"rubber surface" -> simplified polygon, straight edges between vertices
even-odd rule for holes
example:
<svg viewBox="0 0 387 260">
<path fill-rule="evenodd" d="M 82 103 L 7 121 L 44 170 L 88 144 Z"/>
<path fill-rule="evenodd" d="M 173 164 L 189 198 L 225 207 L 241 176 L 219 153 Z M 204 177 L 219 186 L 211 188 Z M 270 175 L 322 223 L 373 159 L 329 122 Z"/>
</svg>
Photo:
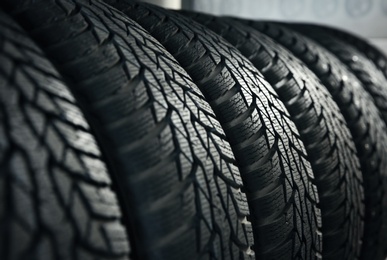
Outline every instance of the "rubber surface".
<svg viewBox="0 0 387 260">
<path fill-rule="evenodd" d="M 370 42 L 356 35 L 337 28 L 319 25 L 318 28 L 341 40 L 345 41 L 347 44 L 351 45 L 360 51 L 378 67 L 382 71 L 387 79 L 387 58 L 386 54 L 375 46 Z"/>
<path fill-rule="evenodd" d="M 301 25 L 294 25 L 294 28 L 299 30 L 308 36 L 316 40 L 320 44 L 342 61 L 353 74 L 359 79 L 363 86 L 370 94 L 374 100 L 375 105 L 376 105 L 381 113 L 383 120 L 387 125 L 387 80 L 383 73 L 371 60 L 366 57 L 364 53 L 351 46 L 346 42 L 341 40 L 334 35 L 328 33 L 316 26 L 305 26 Z"/>
<path fill-rule="evenodd" d="M 42 46 L 61 72 L 72 82 L 74 91 L 86 110 L 102 145 L 107 152 L 108 159 L 115 171 L 115 177 L 121 188 L 121 200 L 126 209 L 129 231 L 133 241 L 133 254 L 136 259 L 193 259 L 202 258 L 225 259 L 251 255 L 252 235 L 248 206 L 239 173 L 233 154 L 223 132 L 210 107 L 192 81 L 160 44 L 135 23 L 114 9 L 98 1 L 61 1 L 35 1 L 29 4 L 12 2 L 16 10 L 13 14 L 30 33 L 31 37 Z"/>
<path fill-rule="evenodd" d="M 213 108 L 230 142 L 241 171 L 250 207 L 255 239 L 255 252 L 257 259 L 285 259 L 296 258 L 311 259 L 320 257 L 321 241 L 319 227 L 321 219 L 317 203 L 316 187 L 310 182 L 314 175 L 306 158 L 306 153 L 297 131 L 286 110 L 271 87 L 263 79 L 261 75 L 237 50 L 206 28 L 180 15 L 149 5 L 132 4 L 122 1 L 107 1 L 122 10 L 146 29 L 166 47 L 193 79 Z"/>
<path fill-rule="evenodd" d="M 345 116 L 354 139 L 360 160 L 364 183 L 365 201 L 364 234 L 361 252 L 360 259 L 383 259 L 382 252 L 386 242 L 387 200 L 386 201 L 387 191 L 386 177 L 387 171 L 387 146 L 386 127 L 370 97 L 364 90 L 358 79 L 333 55 L 313 41 L 305 37 L 290 29 L 274 23 L 249 23 L 255 28 L 268 35 L 287 48 L 295 55 L 305 62 L 310 69 L 316 73 L 320 79 L 330 91 Z"/>
<path fill-rule="evenodd" d="M 354 259 L 359 255 L 358 244 L 363 234 L 364 197 L 360 167 L 352 137 L 338 107 L 325 87 L 321 85 L 313 73 L 288 51 L 272 41 L 271 39 L 249 27 L 230 19 L 197 14 L 193 18 L 207 26 L 230 42 L 262 72 L 266 80 L 272 85 L 287 108 L 300 133 L 301 138 L 304 142 L 316 177 L 315 183 L 318 189 L 322 214 L 323 250 L 322 255 L 323 259 Z"/>
<path fill-rule="evenodd" d="M 25 34 L 4 12 L 0 10 L 0 234 L 0 260 L 21 259 L 75 259 L 129 259 L 129 244 L 122 220 L 121 211 L 109 175 L 98 146 L 74 98 L 56 70 L 32 41 Z"/>
</svg>

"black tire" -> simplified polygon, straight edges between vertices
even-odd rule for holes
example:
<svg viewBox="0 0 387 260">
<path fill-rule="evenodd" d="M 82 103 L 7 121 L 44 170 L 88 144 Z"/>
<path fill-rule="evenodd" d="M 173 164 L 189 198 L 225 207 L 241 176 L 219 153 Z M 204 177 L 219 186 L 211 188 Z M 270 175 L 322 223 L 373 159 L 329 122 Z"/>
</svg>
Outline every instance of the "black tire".
<svg viewBox="0 0 387 260">
<path fill-rule="evenodd" d="M 382 115 L 383 120 L 387 125 L 387 80 L 383 73 L 372 61 L 368 59 L 363 52 L 356 49 L 356 48 L 341 40 L 334 35 L 326 32 L 317 26 L 302 25 L 294 24 L 294 29 L 298 30 L 313 39 L 337 57 L 361 82 L 366 91 L 368 91 L 374 100 L 375 105 L 377 106 Z"/>
<path fill-rule="evenodd" d="M 129 259 L 129 243 L 125 228 L 122 224 L 121 212 L 110 177 L 97 144 L 87 124 L 72 95 L 58 73 L 36 45 L 29 39 L 19 26 L 0 10 L 0 260 L 20 259 L 57 260 L 110 259 Z"/>
<path fill-rule="evenodd" d="M 234 20 L 200 14 L 196 14 L 191 17 L 206 26 L 230 42 L 262 72 L 266 80 L 272 85 L 287 108 L 300 133 L 301 139 L 304 143 L 315 175 L 315 183 L 318 189 L 322 219 L 323 244 L 322 259 L 356 259 L 359 254 L 358 244 L 362 239 L 363 232 L 364 198 L 360 166 L 352 138 L 344 119 L 337 105 L 328 91 L 318 80 L 315 75 L 287 50 L 278 45 L 265 35 L 253 29 Z"/>
<path fill-rule="evenodd" d="M 286 110 L 272 89 L 263 79 L 261 75 L 237 50 L 206 28 L 178 14 L 149 5 L 134 4 L 124 1 L 108 1 L 140 24 L 165 46 L 168 51 L 176 58 L 198 86 L 214 110 L 229 139 L 240 169 L 250 208 L 255 240 L 255 254 L 257 259 L 311 259 L 318 258 L 321 252 L 320 221 L 320 213 L 317 207 L 317 191 L 311 180 L 313 176 L 303 144 L 299 138 L 298 133 Z"/>
<path fill-rule="evenodd" d="M 116 10 L 98 1 L 37 0 L 32 2 L 8 2 L 13 15 L 24 27 L 54 62 L 58 69 L 71 83 L 73 91 L 87 113 L 90 122 L 97 134 L 98 140 L 106 152 L 110 165 L 114 170 L 114 177 L 120 188 L 121 201 L 126 213 L 126 222 L 130 233 L 134 258 L 143 259 L 196 259 L 200 258 L 235 259 L 243 255 L 247 258 L 253 254 L 250 248 L 253 242 L 248 206 L 239 173 L 233 154 L 222 130 L 211 109 L 196 86 L 160 44 L 135 23 Z"/>
<path fill-rule="evenodd" d="M 364 184 L 365 202 L 364 233 L 363 242 L 361 249 L 360 259 L 383 259 L 382 252 L 385 247 L 387 231 L 386 232 L 387 210 L 387 187 L 386 183 L 387 165 L 387 129 L 370 97 L 368 93 L 363 90 L 361 84 L 355 76 L 333 55 L 313 41 L 288 28 L 272 23 L 256 23 L 252 22 L 248 24 L 268 35 L 287 48 L 296 56 L 306 63 L 309 68 L 315 73 L 332 94 L 346 118 L 350 130 L 354 139 L 360 160 Z"/>
<path fill-rule="evenodd" d="M 325 26 L 319 25 L 310 27 L 317 27 L 322 30 L 328 33 L 332 36 L 336 37 L 344 41 L 348 44 L 351 45 L 360 51 L 378 67 L 382 71 L 387 79 L 387 55 L 371 43 L 365 39 L 361 38 L 361 37 L 351 33 L 336 28 Z"/>
</svg>

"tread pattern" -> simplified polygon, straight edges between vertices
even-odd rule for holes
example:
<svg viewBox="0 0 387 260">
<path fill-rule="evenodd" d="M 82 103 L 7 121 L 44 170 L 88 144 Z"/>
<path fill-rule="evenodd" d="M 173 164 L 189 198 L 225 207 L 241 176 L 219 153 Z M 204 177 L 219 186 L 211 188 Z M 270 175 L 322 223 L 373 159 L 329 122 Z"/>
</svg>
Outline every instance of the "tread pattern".
<svg viewBox="0 0 387 260">
<path fill-rule="evenodd" d="M 311 26 L 297 25 L 293 27 L 304 33 L 309 37 L 313 38 L 339 59 L 360 81 L 365 90 L 369 92 L 373 99 L 375 104 L 381 113 L 383 121 L 387 124 L 387 79 L 374 63 L 365 56 L 365 54 L 341 40 L 331 33 L 328 33 L 316 26 Z"/>
<path fill-rule="evenodd" d="M 381 251 L 377 249 L 386 248 L 383 244 L 387 240 L 383 237 L 387 234 L 385 230 L 386 212 L 387 207 L 386 200 L 387 149 L 386 136 L 387 131 L 385 125 L 381 119 L 376 108 L 372 103 L 370 96 L 362 89 L 362 85 L 352 73 L 333 55 L 313 41 L 302 35 L 290 29 L 278 24 L 270 23 L 249 23 L 256 29 L 268 35 L 287 48 L 303 61 L 320 79 L 330 91 L 342 110 L 354 139 L 359 156 L 363 177 L 364 184 L 365 202 L 364 233 L 360 259 L 381 259 Z"/>
<path fill-rule="evenodd" d="M 287 108 L 300 133 L 306 147 L 316 178 L 316 185 L 319 191 L 320 205 L 322 213 L 323 251 L 322 257 L 326 259 L 356 259 L 359 253 L 358 244 L 362 237 L 363 219 L 364 212 L 362 181 L 360 167 L 352 137 L 338 107 L 325 87 L 319 83 L 315 75 L 290 53 L 266 36 L 249 27 L 235 21 L 211 16 L 196 14 L 194 19 L 204 24 L 230 42 L 262 72 L 264 77 L 272 85 Z"/>
<path fill-rule="evenodd" d="M 333 36 L 339 38 L 349 44 L 353 46 L 360 51 L 378 67 L 382 71 L 387 79 L 387 58 L 386 54 L 371 43 L 364 39 L 359 36 L 352 34 L 336 28 L 332 28 L 327 26 L 323 26 L 319 25 L 318 27 Z"/>
<path fill-rule="evenodd" d="M 140 259 L 227 259 L 252 258 L 254 253 L 250 248 L 253 242 L 249 211 L 239 172 L 232 152 L 224 134 L 212 110 L 198 89 L 185 72 L 157 41 L 151 37 L 139 26 L 116 10 L 98 1 L 71 1 L 67 0 L 47 1 L 38 0 L 33 2 L 12 2 L 13 15 L 46 52 L 63 75 L 71 82 L 78 99 L 88 113 L 88 118 L 97 133 L 98 139 L 106 151 L 110 164 L 114 167 L 116 181 L 120 186 L 122 204 L 125 208 L 134 256 Z"/>
<path fill-rule="evenodd" d="M 72 95 L 62 81 L 59 75 L 37 47 L 28 39 L 23 31 L 4 13 L 0 10 L 0 181 L 0 259 L 116 259 L 128 259 L 130 250 L 125 228 L 122 224 L 121 211 L 106 167 L 99 149 L 81 112 Z"/>
<path fill-rule="evenodd" d="M 193 79 L 213 108 L 229 139 L 241 171 L 250 207 L 255 240 L 255 253 L 257 258 L 287 259 L 291 258 L 310 259 L 319 258 L 321 250 L 320 213 L 317 206 L 318 198 L 316 188 L 312 183 L 313 173 L 306 158 L 306 153 L 297 131 L 286 110 L 270 86 L 263 79 L 260 73 L 230 45 L 204 27 L 178 14 L 149 5 L 137 4 L 121 1 L 107 1 L 136 21 L 146 29 L 174 56 Z"/>
</svg>

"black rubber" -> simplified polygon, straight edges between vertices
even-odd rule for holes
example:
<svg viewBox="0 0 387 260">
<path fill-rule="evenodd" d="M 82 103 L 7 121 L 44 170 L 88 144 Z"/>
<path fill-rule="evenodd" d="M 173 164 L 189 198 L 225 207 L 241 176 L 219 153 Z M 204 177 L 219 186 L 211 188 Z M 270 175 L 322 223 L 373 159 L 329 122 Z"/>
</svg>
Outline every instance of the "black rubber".
<svg viewBox="0 0 387 260">
<path fill-rule="evenodd" d="M 387 55 L 377 47 L 370 42 L 360 36 L 354 34 L 340 29 L 326 26 L 318 25 L 313 25 L 312 27 L 321 29 L 328 33 L 332 36 L 339 38 L 344 41 L 348 44 L 351 45 L 360 51 L 378 67 L 382 71 L 387 79 Z"/>
<path fill-rule="evenodd" d="M 329 51 L 339 58 L 343 64 L 345 64 L 350 71 L 360 80 L 364 88 L 369 92 L 382 115 L 383 120 L 387 125 L 387 80 L 383 73 L 370 59 L 366 57 L 364 53 L 332 34 L 324 31 L 324 30 L 317 26 L 312 26 L 299 24 L 295 24 L 293 28 L 312 38 Z M 379 57 L 384 57 L 383 55 Z"/>
<path fill-rule="evenodd" d="M 105 150 L 110 167 L 114 170 L 114 178 L 120 188 L 120 199 L 125 213 L 135 259 L 233 259 L 253 256 L 251 248 L 253 237 L 248 207 L 239 172 L 232 152 L 224 134 L 210 107 L 200 92 L 187 75 L 157 41 L 151 37 L 139 26 L 116 10 L 98 1 L 37 0 L 29 2 L 9 0 L 7 8 L 43 49 L 71 85 L 73 91 L 85 110 L 101 145 Z"/>
<path fill-rule="evenodd" d="M 165 46 L 168 51 L 176 58 L 202 91 L 214 110 L 229 139 L 240 169 L 250 207 L 255 241 L 255 253 L 257 259 L 310 259 L 319 258 L 321 250 L 320 212 L 317 206 L 317 189 L 312 183 L 313 176 L 302 141 L 286 110 L 271 87 L 263 79 L 261 75 L 237 50 L 206 28 L 178 14 L 149 5 L 112 0 L 108 2 L 135 20 L 146 29 Z"/>
<path fill-rule="evenodd" d="M 271 39 L 259 32 L 234 20 L 195 13 L 192 17 L 223 37 L 231 43 L 261 71 L 268 82 L 272 85 L 287 108 L 300 133 L 301 138 L 304 142 L 316 179 L 315 183 L 318 189 L 322 214 L 323 250 L 322 255 L 323 259 L 356 259 L 359 253 L 358 246 L 363 234 L 364 197 L 360 167 L 353 141 L 340 110 L 325 87 L 318 80 L 313 73 L 288 51 L 272 41 Z"/>
<path fill-rule="evenodd" d="M 19 26 L 0 10 L 0 260 L 21 259 L 57 260 L 112 259 L 129 259 L 129 242 L 122 222 L 121 211 L 106 167 L 100 151 L 85 119 L 73 97 L 57 72 L 41 51 L 26 35 Z"/>
<path fill-rule="evenodd" d="M 382 252 L 386 242 L 387 200 L 387 185 L 386 181 L 387 169 L 387 129 L 369 94 L 365 91 L 357 78 L 333 55 L 313 41 L 290 29 L 274 23 L 250 22 L 249 25 L 273 38 L 278 43 L 282 44 L 296 56 L 306 63 L 309 68 L 315 73 L 332 94 L 348 122 L 348 126 L 354 139 L 360 160 L 364 184 L 365 201 L 364 234 L 360 257 L 360 259 L 383 259 Z"/>
</svg>

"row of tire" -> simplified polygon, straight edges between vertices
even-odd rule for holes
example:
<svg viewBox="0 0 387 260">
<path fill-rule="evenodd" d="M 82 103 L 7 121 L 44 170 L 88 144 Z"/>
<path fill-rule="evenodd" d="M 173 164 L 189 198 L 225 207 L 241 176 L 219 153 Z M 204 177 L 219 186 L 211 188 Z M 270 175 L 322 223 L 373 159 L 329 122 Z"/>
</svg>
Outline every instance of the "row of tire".
<svg viewBox="0 0 387 260">
<path fill-rule="evenodd" d="M 32 1 L 8 0 L 0 4 L 0 259 L 355 259 L 386 259 L 387 246 L 387 60 L 383 54 L 363 40 L 339 30 L 319 26 L 244 20 L 231 17 L 218 17 L 184 11 L 171 11 L 150 5 L 122 0 L 36 0 Z"/>
</svg>

